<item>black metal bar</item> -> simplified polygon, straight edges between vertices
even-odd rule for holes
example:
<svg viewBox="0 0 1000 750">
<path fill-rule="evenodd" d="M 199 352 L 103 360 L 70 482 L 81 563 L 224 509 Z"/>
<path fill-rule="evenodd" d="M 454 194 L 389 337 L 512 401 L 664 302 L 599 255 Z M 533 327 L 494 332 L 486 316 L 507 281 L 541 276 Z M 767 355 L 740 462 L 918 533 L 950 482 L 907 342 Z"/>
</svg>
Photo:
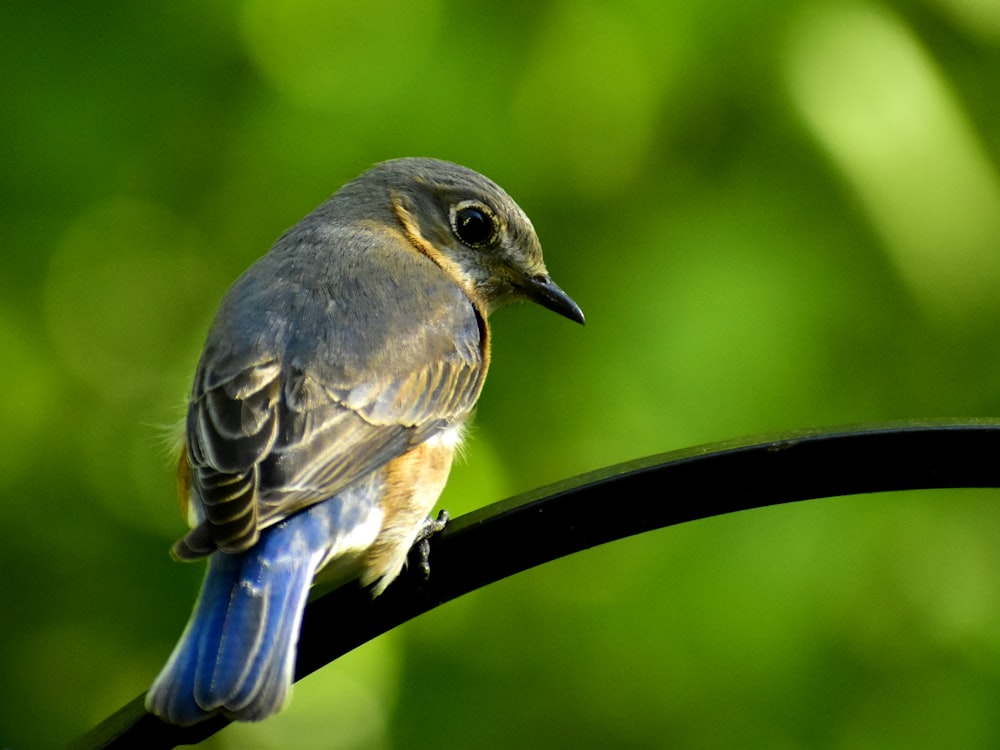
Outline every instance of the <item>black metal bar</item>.
<svg viewBox="0 0 1000 750">
<path fill-rule="evenodd" d="M 843 429 L 831 432 L 805 431 L 767 438 L 712 445 L 645 458 L 589 473 L 482 508 L 452 521 L 432 542 L 430 580 L 404 575 L 375 600 L 354 584 L 329 592 L 317 591 L 307 609 L 300 638 L 296 680 L 304 677 L 360 645 L 425 612 L 466 593 L 548 561 L 621 538 L 688 521 L 765 506 L 810 499 L 886 491 L 970 487 L 1000 487 L 1000 420 L 977 419 L 960 421 L 926 421 Z M 78 741 L 76 748 L 167 748 L 199 742 L 229 724 L 222 716 L 182 730 L 144 713 L 141 695 Z"/>
</svg>

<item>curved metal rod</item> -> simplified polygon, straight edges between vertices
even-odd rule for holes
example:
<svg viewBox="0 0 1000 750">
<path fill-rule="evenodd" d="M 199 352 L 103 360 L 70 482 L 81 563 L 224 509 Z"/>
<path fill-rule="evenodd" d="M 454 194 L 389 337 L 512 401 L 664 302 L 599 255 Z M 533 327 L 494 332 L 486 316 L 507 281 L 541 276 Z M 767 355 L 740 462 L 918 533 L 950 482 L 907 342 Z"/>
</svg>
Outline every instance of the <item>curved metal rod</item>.
<svg viewBox="0 0 1000 750">
<path fill-rule="evenodd" d="M 705 446 L 653 456 L 595 471 L 499 502 L 453 520 L 432 542 L 430 578 L 426 581 L 404 574 L 376 600 L 354 584 L 331 591 L 316 591 L 307 608 L 299 643 L 296 679 L 302 678 L 362 644 L 435 607 L 508 576 L 574 552 L 658 528 L 732 512 L 809 499 L 888 491 L 943 488 L 1000 487 L 1000 419 L 978 419 L 959 421 L 921 421 L 824 431 L 813 430 Z M 77 748 L 169 747 L 197 743 L 230 723 L 218 716 L 189 728 L 173 727 L 145 713 L 141 695 L 79 740 Z"/>
</svg>

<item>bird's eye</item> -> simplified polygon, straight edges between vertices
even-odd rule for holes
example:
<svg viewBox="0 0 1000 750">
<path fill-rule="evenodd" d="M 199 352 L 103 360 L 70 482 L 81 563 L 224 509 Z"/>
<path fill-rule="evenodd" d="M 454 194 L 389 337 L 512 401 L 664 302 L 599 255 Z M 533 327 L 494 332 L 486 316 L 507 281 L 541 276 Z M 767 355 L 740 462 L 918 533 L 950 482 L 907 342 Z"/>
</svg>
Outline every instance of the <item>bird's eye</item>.
<svg viewBox="0 0 1000 750">
<path fill-rule="evenodd" d="M 460 241 L 470 247 L 477 248 L 491 243 L 495 238 L 497 229 L 493 212 L 483 204 L 476 201 L 465 201 L 453 207 L 451 213 L 451 220 L 453 232 Z"/>
</svg>

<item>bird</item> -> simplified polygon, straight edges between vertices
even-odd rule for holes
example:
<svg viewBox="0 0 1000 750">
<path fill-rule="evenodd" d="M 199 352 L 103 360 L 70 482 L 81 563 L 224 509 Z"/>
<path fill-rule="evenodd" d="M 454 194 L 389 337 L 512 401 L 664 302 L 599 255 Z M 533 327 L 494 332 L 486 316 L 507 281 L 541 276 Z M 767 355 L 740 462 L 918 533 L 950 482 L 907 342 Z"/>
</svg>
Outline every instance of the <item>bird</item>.
<svg viewBox="0 0 1000 750">
<path fill-rule="evenodd" d="M 321 569 L 324 581 L 359 581 L 377 597 L 400 573 L 411 549 L 441 528 L 446 517 L 431 518 L 490 365 L 489 314 L 511 302 L 530 301 L 584 325 L 582 309 L 550 278 L 533 223 L 502 187 L 470 168 L 438 159 L 409 157 L 380 162 L 347 183 L 282 235 L 224 294 L 208 333 L 189 395 L 177 482 L 191 528 L 170 550 L 181 562 L 208 558 L 206 574 L 192 613 L 178 643 L 146 694 L 146 710 L 172 725 L 189 726 L 217 714 L 239 721 L 260 721 L 282 710 L 290 699 L 299 629 L 310 587 Z"/>
</svg>

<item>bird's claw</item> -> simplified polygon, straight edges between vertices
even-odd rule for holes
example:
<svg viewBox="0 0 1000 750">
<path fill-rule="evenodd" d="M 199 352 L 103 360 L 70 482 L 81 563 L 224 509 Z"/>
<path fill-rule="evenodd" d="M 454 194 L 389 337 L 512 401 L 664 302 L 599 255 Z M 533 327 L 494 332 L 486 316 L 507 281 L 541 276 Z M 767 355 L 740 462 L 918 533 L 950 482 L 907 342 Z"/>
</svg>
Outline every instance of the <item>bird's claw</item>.
<svg viewBox="0 0 1000 750">
<path fill-rule="evenodd" d="M 430 575 L 430 539 L 445 528 L 450 519 L 446 510 L 441 510 L 436 518 L 427 517 L 419 530 L 410 552 L 412 560 L 422 579 L 427 580 Z"/>
</svg>

